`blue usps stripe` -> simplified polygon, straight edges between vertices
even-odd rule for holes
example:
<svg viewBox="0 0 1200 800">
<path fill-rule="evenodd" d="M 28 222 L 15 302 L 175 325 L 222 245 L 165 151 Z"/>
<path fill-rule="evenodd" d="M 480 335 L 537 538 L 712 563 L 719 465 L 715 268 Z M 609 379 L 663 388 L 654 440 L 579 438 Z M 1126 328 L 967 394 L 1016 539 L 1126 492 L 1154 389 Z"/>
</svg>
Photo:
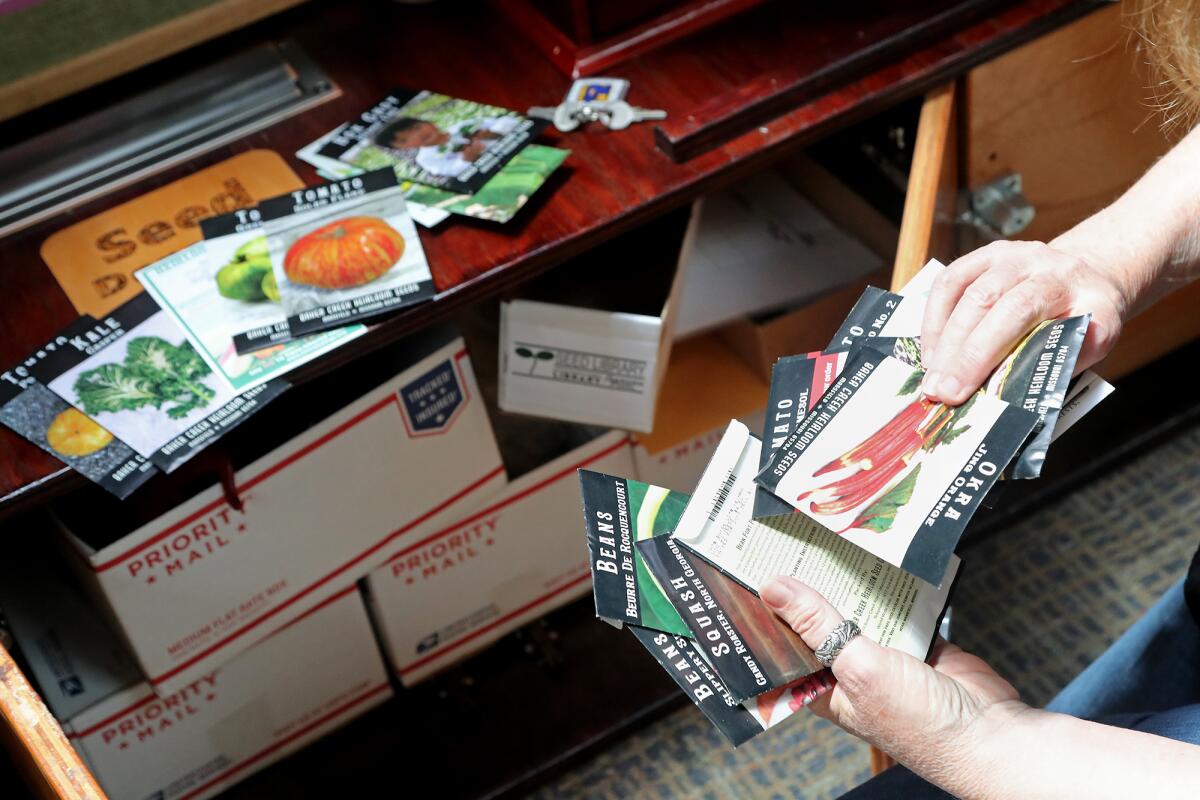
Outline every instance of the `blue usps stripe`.
<svg viewBox="0 0 1200 800">
<path fill-rule="evenodd" d="M 465 399 L 465 393 L 451 358 L 447 360 L 400 388 L 399 394 L 410 431 L 414 433 L 435 433 L 445 429 Z"/>
</svg>

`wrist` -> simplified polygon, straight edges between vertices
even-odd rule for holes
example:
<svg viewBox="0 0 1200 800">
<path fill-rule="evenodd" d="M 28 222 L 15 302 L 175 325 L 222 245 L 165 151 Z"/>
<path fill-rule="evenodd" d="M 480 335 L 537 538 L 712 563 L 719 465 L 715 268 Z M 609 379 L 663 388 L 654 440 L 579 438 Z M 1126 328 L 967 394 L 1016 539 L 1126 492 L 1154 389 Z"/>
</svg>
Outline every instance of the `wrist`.
<svg viewBox="0 0 1200 800">
<path fill-rule="evenodd" d="M 1004 777 L 1015 763 L 1019 763 L 1021 750 L 1027 746 L 1046 712 L 1031 707 L 1018 699 L 991 704 L 967 724 L 959 736 L 947 743 L 939 760 L 944 768 L 941 773 L 926 777 L 956 797 L 996 799 L 1005 797 Z"/>
</svg>

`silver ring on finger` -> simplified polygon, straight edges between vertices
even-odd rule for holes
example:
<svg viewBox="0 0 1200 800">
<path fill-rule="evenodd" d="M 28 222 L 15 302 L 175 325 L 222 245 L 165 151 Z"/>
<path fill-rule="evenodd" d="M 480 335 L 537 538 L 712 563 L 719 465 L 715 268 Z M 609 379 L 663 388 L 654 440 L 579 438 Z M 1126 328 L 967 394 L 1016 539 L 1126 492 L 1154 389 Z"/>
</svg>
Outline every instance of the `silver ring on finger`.
<svg viewBox="0 0 1200 800">
<path fill-rule="evenodd" d="M 848 643 L 861 634 L 861 629 L 852 619 L 843 619 L 828 635 L 822 643 L 814 652 L 816 659 L 827 668 L 831 668 L 834 661 Z"/>
</svg>

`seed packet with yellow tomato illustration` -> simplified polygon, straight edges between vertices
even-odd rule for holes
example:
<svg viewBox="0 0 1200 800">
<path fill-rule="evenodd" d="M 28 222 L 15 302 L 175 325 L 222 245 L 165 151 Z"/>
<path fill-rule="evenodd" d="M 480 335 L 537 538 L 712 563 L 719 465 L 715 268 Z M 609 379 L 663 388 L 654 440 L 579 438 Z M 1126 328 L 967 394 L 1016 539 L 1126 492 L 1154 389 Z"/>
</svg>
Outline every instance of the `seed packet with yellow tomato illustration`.
<svg viewBox="0 0 1200 800">
<path fill-rule="evenodd" d="M 38 349 L 19 364 L 0 374 L 0 422 L 122 500 L 158 472 L 151 463 L 94 421 L 38 382 L 29 371 L 35 364 L 67 344 L 66 336 L 58 336 Z"/>
<path fill-rule="evenodd" d="M 259 208 L 276 285 L 291 335 L 300 337 L 376 317 L 431 298 L 435 291 L 429 266 L 394 171 L 386 168 L 300 190 L 261 202 Z"/>
</svg>

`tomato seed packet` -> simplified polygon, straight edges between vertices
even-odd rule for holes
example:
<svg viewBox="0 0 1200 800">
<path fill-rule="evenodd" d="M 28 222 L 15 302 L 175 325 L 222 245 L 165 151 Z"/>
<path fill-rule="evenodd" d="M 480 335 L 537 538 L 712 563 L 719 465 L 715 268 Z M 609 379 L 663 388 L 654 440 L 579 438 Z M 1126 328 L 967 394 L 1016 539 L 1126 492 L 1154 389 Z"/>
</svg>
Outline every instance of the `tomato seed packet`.
<svg viewBox="0 0 1200 800">
<path fill-rule="evenodd" d="M 1039 421 L 1038 414 L 982 392 L 956 408 L 930 401 L 919 392 L 924 373 L 900 360 L 863 347 L 850 356 L 842 372 L 794 433 L 776 450 L 755 481 L 828 530 L 930 583 L 940 582 L 969 518 Z"/>
<path fill-rule="evenodd" d="M 41 384 L 31 375 L 34 365 L 68 344 L 67 338 L 61 335 L 42 346 L 16 366 L 0 374 L 0 422 L 90 480 L 122 500 L 158 472 L 154 465 L 94 421 Z"/>
<path fill-rule="evenodd" d="M 101 319 L 80 319 L 59 334 L 66 342 L 29 369 L 34 378 L 163 470 L 170 472 L 236 426 L 288 387 L 280 378 L 239 394 L 232 391 L 212 371 L 168 313 L 160 309 L 152 295 L 144 292 Z"/>
<path fill-rule="evenodd" d="M 366 320 L 429 299 L 435 292 L 429 265 L 394 172 L 387 168 L 311 187 L 264 201 L 259 206 L 272 268 L 290 335 L 300 337 Z"/>
</svg>

